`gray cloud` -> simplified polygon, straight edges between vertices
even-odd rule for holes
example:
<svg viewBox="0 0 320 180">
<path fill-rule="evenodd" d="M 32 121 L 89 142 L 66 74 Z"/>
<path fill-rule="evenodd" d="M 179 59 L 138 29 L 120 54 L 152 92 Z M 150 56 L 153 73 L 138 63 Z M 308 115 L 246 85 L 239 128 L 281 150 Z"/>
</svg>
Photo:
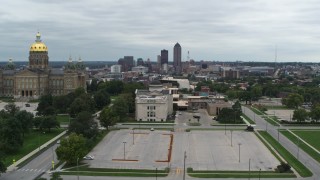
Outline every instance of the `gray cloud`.
<svg viewBox="0 0 320 180">
<path fill-rule="evenodd" d="M 17 60 L 27 60 L 29 47 L 35 38 L 35 34 L 38 29 L 42 32 L 42 38 L 49 48 L 50 60 L 67 60 L 69 55 L 80 56 L 85 60 L 115 60 L 125 55 L 132 55 L 136 57 L 149 58 L 154 62 L 161 49 L 168 49 L 170 58 L 172 58 L 172 48 L 177 41 L 182 45 L 184 59 L 189 49 L 191 57 L 197 60 L 215 60 L 274 61 L 274 48 L 277 44 L 279 61 L 318 61 L 320 57 L 320 43 L 319 38 L 320 23 L 318 19 L 320 4 L 319 0 L 284 0 L 280 1 L 274 0 L 244 0 L 240 1 L 228 0 L 224 1 L 214 0 L 210 1 L 206 0 L 191 1 L 187 0 L 129 0 L 104 0 L 93 0 L 89 1 L 81 0 L 58 0 L 54 1 L 18 0 L 14 1 L 4 0 L 0 8 L 0 35 L 1 39 L 0 60 L 5 62 L 11 57 Z"/>
</svg>

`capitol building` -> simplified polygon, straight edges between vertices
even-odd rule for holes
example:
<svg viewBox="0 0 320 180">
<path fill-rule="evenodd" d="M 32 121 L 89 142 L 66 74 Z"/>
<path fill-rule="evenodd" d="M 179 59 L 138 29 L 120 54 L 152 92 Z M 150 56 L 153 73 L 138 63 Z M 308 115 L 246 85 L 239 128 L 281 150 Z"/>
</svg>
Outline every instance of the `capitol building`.
<svg viewBox="0 0 320 180">
<path fill-rule="evenodd" d="M 30 46 L 29 55 L 29 66 L 21 70 L 17 70 L 14 68 L 7 68 L 0 70 L 0 96 L 9 97 L 13 97 L 16 99 L 26 100 L 31 99 L 36 99 L 43 95 L 52 94 L 53 96 L 58 95 L 64 95 L 69 93 L 80 87 L 86 88 L 86 76 L 83 63 L 82 64 L 81 58 L 75 65 L 70 58 L 64 69 L 50 68 L 48 65 L 49 59 L 48 52 L 48 48 L 41 40 L 41 36 L 38 31 L 35 42 Z"/>
</svg>

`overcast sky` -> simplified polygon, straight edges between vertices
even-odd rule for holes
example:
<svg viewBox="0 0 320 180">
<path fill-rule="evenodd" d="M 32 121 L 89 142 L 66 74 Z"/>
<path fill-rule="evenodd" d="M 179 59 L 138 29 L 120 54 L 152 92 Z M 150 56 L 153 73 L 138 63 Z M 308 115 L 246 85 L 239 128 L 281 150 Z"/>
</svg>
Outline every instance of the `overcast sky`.
<svg viewBox="0 0 320 180">
<path fill-rule="evenodd" d="M 85 61 L 101 60 L 116 61 L 121 57 L 131 54 L 136 59 L 140 57 L 144 59 L 150 58 L 153 62 L 162 49 L 169 49 L 169 60 L 172 61 L 173 46 L 178 41 L 182 47 L 182 60 L 187 61 L 187 52 L 190 51 L 190 58 L 198 60 L 234 61 L 238 60 L 247 61 L 274 61 L 276 45 L 278 50 L 278 61 L 320 61 L 320 0 L 314 0 L 181 0 L 48 0 L 2 0 L 0 7 L 0 61 L 8 61 L 9 57 L 17 61 L 27 61 L 29 48 L 35 39 L 36 31 L 41 31 L 43 42 L 48 46 L 50 61 L 67 60 L 70 54 L 74 59 L 80 57 Z"/>
</svg>

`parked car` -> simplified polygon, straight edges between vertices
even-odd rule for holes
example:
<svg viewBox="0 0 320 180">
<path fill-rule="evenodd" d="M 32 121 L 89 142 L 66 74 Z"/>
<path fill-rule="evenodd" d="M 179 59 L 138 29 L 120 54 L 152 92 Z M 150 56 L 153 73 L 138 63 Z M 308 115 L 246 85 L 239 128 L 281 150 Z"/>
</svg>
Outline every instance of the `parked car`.
<svg viewBox="0 0 320 180">
<path fill-rule="evenodd" d="M 154 131 L 154 128 L 151 128 L 150 131 Z"/>
<path fill-rule="evenodd" d="M 30 104 L 25 104 L 26 107 L 30 107 Z"/>
<path fill-rule="evenodd" d="M 88 156 L 83 157 L 83 159 L 88 160 L 93 160 L 94 158 L 94 156 L 90 155 L 86 155 Z"/>
</svg>

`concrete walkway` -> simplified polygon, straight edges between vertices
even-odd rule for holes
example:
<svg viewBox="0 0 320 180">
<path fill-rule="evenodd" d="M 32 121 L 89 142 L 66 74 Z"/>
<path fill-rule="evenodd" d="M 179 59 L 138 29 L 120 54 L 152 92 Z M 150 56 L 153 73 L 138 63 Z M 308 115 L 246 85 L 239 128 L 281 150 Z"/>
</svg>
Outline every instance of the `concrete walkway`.
<svg viewBox="0 0 320 180">
<path fill-rule="evenodd" d="M 44 148 L 45 148 L 50 144 L 55 141 L 56 141 L 64 135 L 66 134 L 67 130 L 64 131 L 55 137 L 48 141 L 44 144 L 39 147 L 41 148 L 37 148 L 22 158 L 17 161 L 16 162 L 16 163 L 11 165 L 8 167 L 7 168 L 7 172 L 13 171 L 17 169 L 17 165 L 18 165 L 34 155 L 35 154 Z"/>
</svg>

